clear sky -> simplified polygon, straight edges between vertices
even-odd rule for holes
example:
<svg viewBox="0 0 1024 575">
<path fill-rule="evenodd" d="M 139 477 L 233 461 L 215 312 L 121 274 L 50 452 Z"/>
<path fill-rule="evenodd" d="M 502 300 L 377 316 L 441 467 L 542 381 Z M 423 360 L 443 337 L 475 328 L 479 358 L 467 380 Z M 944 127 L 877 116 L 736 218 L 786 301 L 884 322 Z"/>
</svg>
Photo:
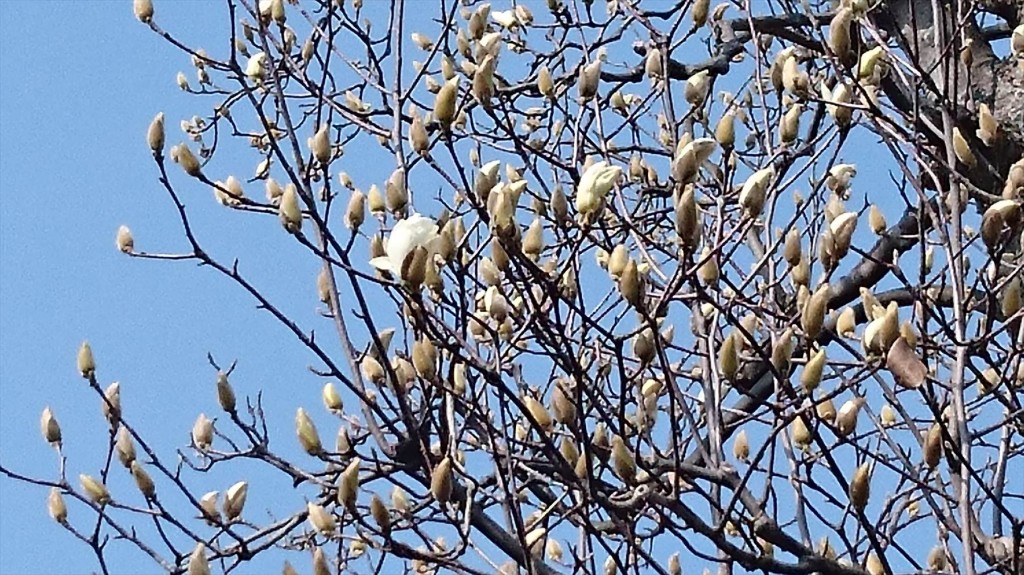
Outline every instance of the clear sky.
<svg viewBox="0 0 1024 575">
<path fill-rule="evenodd" d="M 75 354 L 80 343 L 87 338 L 95 351 L 101 385 L 120 380 L 125 413 L 173 464 L 175 448 L 187 445 L 192 423 L 200 411 L 219 416 L 214 390 L 215 373 L 205 359 L 208 351 L 223 363 L 240 360 L 233 382 L 239 395 L 261 388 L 276 407 L 282 453 L 294 454 L 292 422 L 297 404 L 319 408 L 320 381 L 305 368 L 313 362 L 269 317 L 255 310 L 254 302 L 214 275 L 191 264 L 128 259 L 114 248 L 115 230 L 123 223 L 133 228 L 138 249 L 177 253 L 186 250 L 170 201 L 156 180 L 157 171 L 145 143 L 145 129 L 158 110 L 167 113 L 168 146 L 180 141 L 179 120 L 210 111 L 174 85 L 178 69 L 195 79 L 189 60 L 134 19 L 130 1 L 3 1 L 0 5 L 0 356 L 0 460 L 23 474 L 56 479 L 59 459 L 39 435 L 39 414 L 49 404 L 63 427 L 68 476 L 76 487 L 78 473 L 98 474 L 106 452 L 107 432 L 97 398 L 75 371 Z M 304 321 L 316 320 L 315 261 L 299 259 L 275 220 L 255 224 L 214 204 L 209 189 L 181 180 L 182 191 L 196 219 L 202 240 L 221 255 L 238 255 L 242 269 L 273 298 L 301 292 L 311 297 L 291 297 L 284 308 Z M 0 573 L 83 573 L 97 568 L 91 553 L 46 516 L 46 489 L 0 479 Z M 211 45 L 214 31 L 223 28 L 223 3 L 207 4 L 197 19 L 195 2 L 158 2 L 158 21 L 190 43 Z M 239 479 L 251 479 L 250 499 L 265 498 L 275 481 L 216 474 L 199 482 L 203 490 L 225 489 Z M 155 565 L 122 543 L 111 542 L 119 572 L 154 572 Z M 111 489 L 141 502 L 127 473 L 114 468 Z M 69 501 L 71 523 L 90 532 L 90 513 Z M 310 410 L 327 438 L 337 429 L 320 409 Z"/>
</svg>

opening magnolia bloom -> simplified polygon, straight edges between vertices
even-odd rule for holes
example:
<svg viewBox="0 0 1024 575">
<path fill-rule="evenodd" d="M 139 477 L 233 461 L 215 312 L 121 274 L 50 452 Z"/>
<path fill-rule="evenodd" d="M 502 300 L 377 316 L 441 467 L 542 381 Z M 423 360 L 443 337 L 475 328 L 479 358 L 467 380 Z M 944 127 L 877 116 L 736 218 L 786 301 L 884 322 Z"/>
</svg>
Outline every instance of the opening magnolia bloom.
<svg viewBox="0 0 1024 575">
<path fill-rule="evenodd" d="M 579 212 L 585 215 L 597 211 L 606 195 L 619 179 L 623 170 L 617 166 L 609 166 L 608 162 L 601 161 L 595 163 L 588 168 L 581 177 L 577 190 L 576 205 Z"/>
<path fill-rule="evenodd" d="M 372 258 L 369 263 L 379 270 L 386 271 L 397 277 L 401 277 L 402 267 L 407 256 L 417 247 L 422 246 L 428 249 L 433 239 L 437 237 L 437 223 L 432 219 L 418 214 L 414 214 L 396 223 L 387 239 L 385 248 L 386 256 Z"/>
</svg>

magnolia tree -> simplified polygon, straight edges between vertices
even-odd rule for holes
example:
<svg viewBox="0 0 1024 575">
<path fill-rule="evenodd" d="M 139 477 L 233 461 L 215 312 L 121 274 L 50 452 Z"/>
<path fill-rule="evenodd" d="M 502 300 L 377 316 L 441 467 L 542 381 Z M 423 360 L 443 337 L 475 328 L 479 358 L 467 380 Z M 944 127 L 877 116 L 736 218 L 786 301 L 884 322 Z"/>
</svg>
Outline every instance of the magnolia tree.
<svg viewBox="0 0 1024 575">
<path fill-rule="evenodd" d="M 79 474 L 72 452 L 48 478 L 6 474 L 49 489 L 49 513 L 109 571 L 109 542 L 136 547 L 163 570 L 193 574 L 312 566 L 312 572 L 615 573 L 1023 573 L 1024 564 L 1024 380 L 1021 275 L 1021 195 L 1024 190 L 1024 8 L 1012 0 L 870 0 L 726 2 L 712 7 L 707 0 L 514 3 L 228 0 L 221 42 L 203 50 L 160 26 L 160 5 L 134 0 L 135 16 L 194 67 L 177 84 L 195 99 L 190 119 L 155 117 L 146 134 L 154 169 L 188 249 L 178 253 L 136 245 L 128 227 L 117 231 L 117 247 L 131 257 L 195 261 L 252 299 L 279 324 L 279 333 L 315 354 L 311 377 L 327 384 L 294 414 L 233 390 L 231 366 L 217 364 L 211 341 L 209 397 L 197 399 L 190 443 L 169 454 L 157 451 L 103 368 L 104 351 L 82 344 L 77 369 L 101 399 L 110 437 L 107 464 L 99 474 Z M 249 225 L 275 230 L 268 242 L 296 244 L 321 270 L 294 300 L 322 302 L 318 318 L 294 317 L 235 265 L 232 254 L 207 251 L 193 214 L 218 210 L 242 212 Z M 259 477 L 284 475 L 291 487 L 262 502 L 246 495 Z M 206 494 L 197 486 L 214 471 L 242 480 Z M 43 436 L 60 450 L 61 429 L 49 409 L 42 416 Z M 133 476 L 138 492 L 107 487 L 121 473 Z"/>
</svg>

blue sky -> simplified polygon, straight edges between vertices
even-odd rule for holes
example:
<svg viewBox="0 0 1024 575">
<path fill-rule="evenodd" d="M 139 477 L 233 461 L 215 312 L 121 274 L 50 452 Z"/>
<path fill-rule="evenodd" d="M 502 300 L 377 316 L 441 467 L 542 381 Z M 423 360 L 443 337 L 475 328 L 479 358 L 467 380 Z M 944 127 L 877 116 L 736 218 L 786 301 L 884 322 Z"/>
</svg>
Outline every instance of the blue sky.
<svg viewBox="0 0 1024 575">
<path fill-rule="evenodd" d="M 225 364 L 241 360 L 233 382 L 240 396 L 263 387 L 267 400 L 280 407 L 280 423 L 288 432 L 298 401 L 317 406 L 321 383 L 305 369 L 311 359 L 285 338 L 269 317 L 255 312 L 253 302 L 195 264 L 129 260 L 113 247 L 117 226 L 130 225 L 140 249 L 175 253 L 186 247 L 145 143 L 145 128 L 158 110 L 168 114 L 168 146 L 179 141 L 178 121 L 201 111 L 174 84 L 178 69 L 195 76 L 188 60 L 132 17 L 131 2 L 4 2 L 0 8 L 0 223 L 0 458 L 19 472 L 40 477 L 57 477 L 57 456 L 39 437 L 37 418 L 45 405 L 50 405 L 63 428 L 69 475 L 75 485 L 78 472 L 97 474 L 103 463 L 107 434 L 97 398 L 75 372 L 75 351 L 86 338 L 95 350 L 101 384 L 121 380 L 125 412 L 172 462 L 175 448 L 187 444 L 192 423 L 200 409 L 217 416 L 213 370 L 204 359 L 208 351 Z M 91 553 L 47 517 L 44 489 L 0 480 L 0 573 L 68 573 L 95 569 Z M 239 254 L 243 271 L 277 297 L 300 290 L 314 296 L 315 262 L 298 262 L 288 242 L 259 242 L 269 234 L 278 239 L 279 225 L 245 226 L 239 215 L 208 209 L 194 211 L 202 238 L 214 249 Z M 199 4 L 160 2 L 158 21 L 190 42 L 202 43 L 222 22 L 206 24 L 190 14 Z M 153 571 L 145 558 L 113 542 L 119 572 Z M 212 203 L 209 190 L 181 181 L 189 206 Z M 286 310 L 304 319 L 315 317 L 315 297 L 302 297 Z M 111 490 L 137 495 L 123 470 L 114 469 Z M 86 511 L 69 503 L 71 522 L 85 528 Z M 241 477 L 214 476 L 208 489 L 224 489 Z M 253 499 L 275 484 L 254 484 Z M 224 6 L 206 7 L 203 14 L 220 14 Z M 321 432 L 332 437 L 335 430 L 325 421 Z"/>
</svg>

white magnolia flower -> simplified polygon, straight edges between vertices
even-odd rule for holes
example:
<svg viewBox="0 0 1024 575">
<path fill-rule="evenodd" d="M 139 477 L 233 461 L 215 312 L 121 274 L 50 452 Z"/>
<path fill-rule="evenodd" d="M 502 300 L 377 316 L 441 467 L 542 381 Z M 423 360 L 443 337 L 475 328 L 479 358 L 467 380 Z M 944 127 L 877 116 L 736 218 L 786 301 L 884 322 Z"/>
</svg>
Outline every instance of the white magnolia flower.
<svg viewBox="0 0 1024 575">
<path fill-rule="evenodd" d="M 249 58 L 247 63 L 245 72 L 248 77 L 253 80 L 261 80 L 264 76 L 264 66 L 267 56 L 264 52 L 258 52 Z"/>
<path fill-rule="evenodd" d="M 419 246 L 428 248 L 431 241 L 438 235 L 436 222 L 432 219 L 418 214 L 414 214 L 395 224 L 387 240 L 385 250 L 387 255 L 371 259 L 370 264 L 380 270 L 389 272 L 400 277 L 403 263 L 408 255 Z"/>
<path fill-rule="evenodd" d="M 498 24 L 504 28 L 511 30 L 518 26 L 519 22 L 516 14 L 514 10 L 492 12 L 491 15 L 492 19 Z"/>
<path fill-rule="evenodd" d="M 600 207 L 604 198 L 622 175 L 622 169 L 617 166 L 610 166 L 607 162 L 601 161 L 595 163 L 584 172 L 577 188 L 576 201 L 577 210 L 584 215 L 597 211 Z"/>
</svg>

